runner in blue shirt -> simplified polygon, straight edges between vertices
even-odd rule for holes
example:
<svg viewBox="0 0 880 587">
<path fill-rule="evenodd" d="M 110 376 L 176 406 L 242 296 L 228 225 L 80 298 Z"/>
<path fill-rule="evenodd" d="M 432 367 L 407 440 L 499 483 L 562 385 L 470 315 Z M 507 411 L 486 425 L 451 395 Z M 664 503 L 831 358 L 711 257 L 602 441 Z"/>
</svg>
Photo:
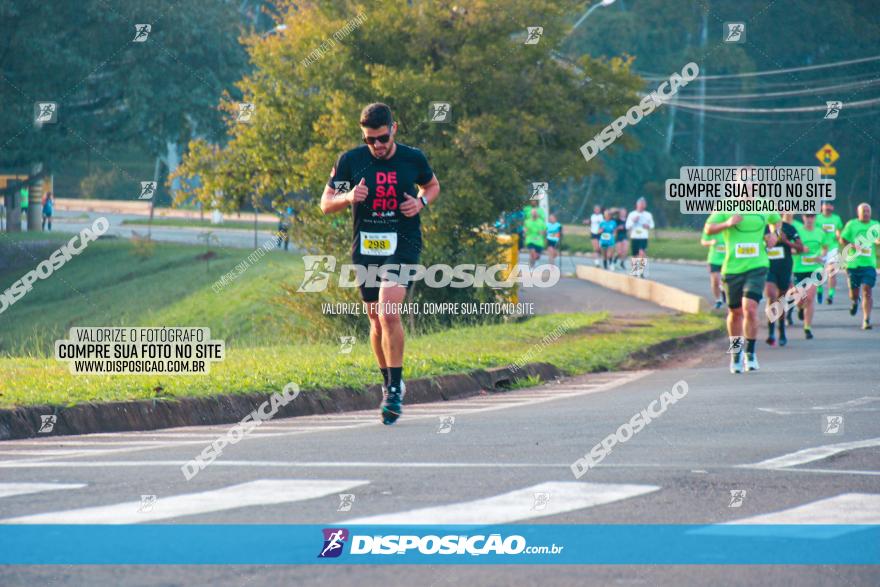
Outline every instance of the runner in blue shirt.
<svg viewBox="0 0 880 587">
<path fill-rule="evenodd" d="M 617 226 L 616 220 L 612 219 L 612 214 L 611 210 L 604 210 L 604 219 L 599 225 L 599 239 L 602 255 L 603 268 L 608 269 L 610 263 L 613 271 L 613 264 L 611 261 L 614 251 L 615 243 L 615 230 Z"/>
<path fill-rule="evenodd" d="M 559 244 L 561 240 L 562 232 L 562 225 L 557 220 L 555 214 L 550 214 L 548 220 L 546 227 L 547 249 L 550 265 L 555 264 L 555 259 L 559 252 Z"/>
</svg>

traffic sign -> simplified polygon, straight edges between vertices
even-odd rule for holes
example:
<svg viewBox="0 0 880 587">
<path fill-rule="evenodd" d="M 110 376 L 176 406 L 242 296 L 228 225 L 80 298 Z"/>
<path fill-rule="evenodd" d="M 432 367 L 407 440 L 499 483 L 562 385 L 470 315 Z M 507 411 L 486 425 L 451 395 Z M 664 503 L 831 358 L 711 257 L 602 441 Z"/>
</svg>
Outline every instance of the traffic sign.
<svg viewBox="0 0 880 587">
<path fill-rule="evenodd" d="M 832 166 L 839 158 L 839 154 L 830 144 L 826 143 L 816 154 L 816 157 L 820 162 L 822 166 L 821 171 L 822 175 L 836 175 L 836 168 Z"/>
</svg>

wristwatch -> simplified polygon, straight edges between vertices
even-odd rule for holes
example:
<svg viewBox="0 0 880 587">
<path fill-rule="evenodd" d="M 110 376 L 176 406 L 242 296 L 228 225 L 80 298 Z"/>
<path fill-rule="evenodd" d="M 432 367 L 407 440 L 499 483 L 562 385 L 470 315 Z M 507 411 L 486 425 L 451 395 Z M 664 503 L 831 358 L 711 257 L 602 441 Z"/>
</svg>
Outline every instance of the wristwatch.
<svg viewBox="0 0 880 587">
<path fill-rule="evenodd" d="M 424 196 L 419 196 L 419 199 L 423 205 L 423 207 L 427 208 L 428 206 L 428 201 L 426 197 Z"/>
</svg>

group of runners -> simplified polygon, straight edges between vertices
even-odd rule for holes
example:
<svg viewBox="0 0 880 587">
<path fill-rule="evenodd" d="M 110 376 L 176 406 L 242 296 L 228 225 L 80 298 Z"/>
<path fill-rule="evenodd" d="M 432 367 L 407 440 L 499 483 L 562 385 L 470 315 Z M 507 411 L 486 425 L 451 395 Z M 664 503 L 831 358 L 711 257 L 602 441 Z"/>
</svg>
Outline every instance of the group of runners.
<svg viewBox="0 0 880 587">
<path fill-rule="evenodd" d="M 871 330 L 872 290 L 876 283 L 877 247 L 880 242 L 880 223 L 871 219 L 871 206 L 864 202 L 857 207 L 857 217 L 844 224 L 831 202 L 824 202 L 819 215 L 804 214 L 795 220 L 794 215 L 713 213 L 706 221 L 700 243 L 709 248 L 708 261 L 711 287 L 718 309 L 726 302 L 728 306 L 727 328 L 731 340 L 745 341 L 742 347 L 732 347 L 730 371 L 735 374 L 759 369 L 756 348 L 759 326 L 758 308 L 763 297 L 767 297 L 768 335 L 765 342 L 770 346 L 787 344 L 786 325 L 794 325 L 793 314 L 796 308 L 806 339 L 814 339 L 812 328 L 816 303 L 822 304 L 824 292 L 828 306 L 833 304 L 837 281 L 837 267 L 846 267 L 850 303 L 849 312 L 853 317 L 862 309 L 862 329 Z M 845 260 L 840 253 L 847 245 L 852 253 Z M 780 310 L 780 305 L 789 306 L 787 311 Z"/>
<path fill-rule="evenodd" d="M 530 268 L 534 266 L 546 249 L 550 265 L 555 263 L 558 255 L 562 237 L 562 225 L 558 221 L 555 215 L 551 213 L 545 218 L 545 211 L 540 206 L 527 206 L 523 211 L 523 223 L 522 228 L 523 244 L 529 251 L 529 262 Z"/>
<path fill-rule="evenodd" d="M 645 209 L 647 205 L 645 198 L 639 198 L 636 203 L 636 210 L 629 212 L 624 208 L 613 207 L 605 209 L 598 205 L 594 206 L 593 213 L 584 223 L 589 225 L 592 245 L 595 256 L 594 264 L 613 271 L 617 268 L 625 269 L 625 261 L 627 254 L 627 242 L 630 242 L 631 256 L 644 258 L 648 247 L 649 231 L 655 228 L 653 215 Z"/>
<path fill-rule="evenodd" d="M 830 203 L 825 203 L 820 217 L 805 215 L 799 221 L 776 214 L 712 214 L 705 224 L 702 243 L 708 247 L 711 282 L 719 309 L 726 299 L 728 307 L 728 334 L 746 343 L 732 355 L 730 370 L 734 373 L 759 369 L 755 348 L 759 324 L 757 307 L 765 294 L 771 305 L 789 292 L 793 277 L 801 282 L 834 259 L 837 249 L 856 243 L 856 258 L 846 260 L 851 315 L 857 314 L 860 302 L 863 314 L 862 329 L 870 329 L 871 293 L 876 281 L 876 245 L 880 243 L 869 204 L 858 205 L 858 217 L 844 224 Z M 440 191 L 439 181 L 421 150 L 396 142 L 397 125 L 387 104 L 373 103 L 363 109 L 359 121 L 364 144 L 339 155 L 321 198 L 321 210 L 326 214 L 350 211 L 353 221 L 352 262 L 364 266 L 417 266 L 422 251 L 421 215 L 435 203 Z M 384 424 L 393 424 L 401 415 L 405 389 L 403 377 L 404 333 L 398 308 L 412 283 L 401 274 L 385 277 L 382 287 L 360 286 L 370 324 L 370 343 L 383 378 L 381 416 Z M 627 239 L 631 244 L 631 255 L 644 258 L 654 220 L 641 197 L 633 211 L 595 207 L 589 222 L 591 238 L 605 268 L 623 267 Z M 562 236 L 562 227 L 552 213 L 545 218 L 541 207 L 531 206 L 523 210 L 523 237 L 533 266 L 545 248 L 554 262 Z M 809 285 L 797 301 L 799 319 L 803 322 L 806 339 L 812 338 L 815 286 Z M 769 322 L 768 345 L 777 343 L 786 345 L 785 320 L 792 317 L 782 315 Z M 835 277 L 830 277 L 826 299 L 831 305 L 835 294 Z M 865 234 L 875 235 L 869 246 L 865 246 Z"/>
</svg>

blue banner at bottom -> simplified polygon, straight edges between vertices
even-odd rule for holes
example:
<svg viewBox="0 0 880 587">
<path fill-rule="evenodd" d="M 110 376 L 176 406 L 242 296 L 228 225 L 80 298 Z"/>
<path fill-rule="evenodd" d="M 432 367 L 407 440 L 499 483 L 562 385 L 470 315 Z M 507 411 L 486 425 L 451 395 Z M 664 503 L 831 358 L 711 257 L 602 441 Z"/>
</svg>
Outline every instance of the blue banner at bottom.
<svg viewBox="0 0 880 587">
<path fill-rule="evenodd" d="M 875 565 L 880 563 L 880 525 L 547 525 L 461 526 L 352 526 L 284 525 L 215 525 L 177 524 L 169 525 L 0 525 L 0 564 L 76 565 L 199 564 L 455 564 L 702 565 L 728 564 L 791 565 Z"/>
</svg>

